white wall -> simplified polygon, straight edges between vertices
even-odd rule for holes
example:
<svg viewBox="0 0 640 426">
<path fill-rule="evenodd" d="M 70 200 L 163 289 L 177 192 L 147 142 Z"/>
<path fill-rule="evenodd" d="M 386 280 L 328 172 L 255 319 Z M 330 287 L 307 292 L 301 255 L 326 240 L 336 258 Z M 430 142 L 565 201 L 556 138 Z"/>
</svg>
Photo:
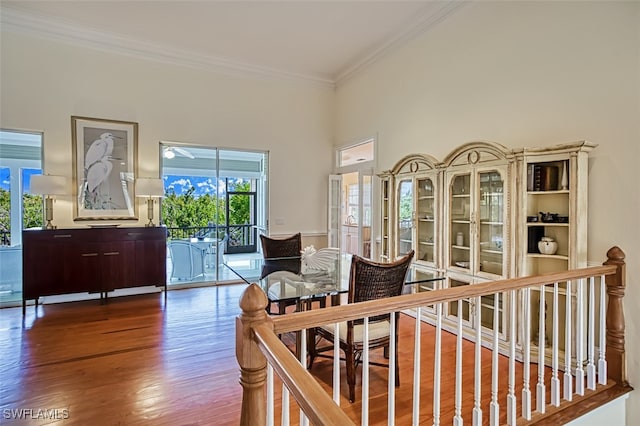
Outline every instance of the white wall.
<svg viewBox="0 0 640 426">
<path fill-rule="evenodd" d="M 429 153 L 442 160 L 456 145 L 475 140 L 491 140 L 510 147 L 543 146 L 586 139 L 599 145 L 590 157 L 589 224 L 588 260 L 600 264 L 610 246 L 618 245 L 626 252 L 628 282 L 625 302 L 629 381 L 636 389 L 640 386 L 640 312 L 637 308 L 640 298 L 640 175 L 639 170 L 640 157 L 640 2 L 472 2 L 437 26 L 337 88 L 336 141 L 350 141 L 364 134 L 377 134 L 379 143 L 378 171 L 387 169 L 408 153 Z M 631 425 L 640 415 L 640 392 L 634 391 L 628 401 L 627 424 Z"/>
<path fill-rule="evenodd" d="M 70 116 L 74 115 L 139 122 L 139 177 L 158 177 L 159 140 L 181 141 L 212 146 L 270 151 L 270 203 L 271 233 L 282 234 L 297 232 L 310 233 L 326 233 L 326 197 L 328 176 L 332 164 L 333 90 L 325 87 L 281 81 L 225 75 L 137 59 L 48 41 L 3 31 L 1 42 L 1 109 L 0 128 L 44 131 L 44 161 L 46 173 L 72 177 Z M 70 195 L 56 202 L 54 216 L 57 226 L 85 226 L 81 221 L 74 225 Z M 142 202 L 138 207 L 139 225 L 145 223 L 146 211 Z"/>
</svg>

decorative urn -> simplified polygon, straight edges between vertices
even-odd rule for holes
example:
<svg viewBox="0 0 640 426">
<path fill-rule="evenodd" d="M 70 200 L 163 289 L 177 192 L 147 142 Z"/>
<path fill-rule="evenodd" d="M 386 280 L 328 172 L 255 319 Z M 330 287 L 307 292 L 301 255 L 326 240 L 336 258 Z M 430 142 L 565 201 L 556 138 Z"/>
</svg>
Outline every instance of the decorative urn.
<svg viewBox="0 0 640 426">
<path fill-rule="evenodd" d="M 556 242 L 550 237 L 543 237 L 538 243 L 538 248 L 541 254 L 552 255 L 556 253 L 558 247 Z"/>
</svg>

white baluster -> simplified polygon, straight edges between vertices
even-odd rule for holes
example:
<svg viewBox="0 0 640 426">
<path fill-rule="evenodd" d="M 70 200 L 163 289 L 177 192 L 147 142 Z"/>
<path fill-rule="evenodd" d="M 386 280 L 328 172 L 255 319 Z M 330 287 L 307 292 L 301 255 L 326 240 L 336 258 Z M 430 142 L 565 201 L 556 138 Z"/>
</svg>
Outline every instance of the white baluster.
<svg viewBox="0 0 640 426">
<path fill-rule="evenodd" d="M 510 342 L 509 353 L 509 374 L 508 383 L 507 406 L 507 425 L 515 425 L 517 415 L 516 410 L 515 381 L 515 351 L 516 347 L 517 331 L 515 326 L 516 322 L 516 290 L 509 291 L 510 298 L 509 305 Z M 499 324 L 494 323 L 494 328 L 499 328 Z M 503 292 L 502 296 L 504 299 L 505 295 Z M 496 293 L 495 298 L 499 297 Z"/>
<path fill-rule="evenodd" d="M 299 332 L 301 342 L 300 343 L 300 362 L 303 368 L 307 369 L 307 365 L 306 361 L 307 357 L 307 336 L 306 329 L 304 329 Z M 301 408 L 299 412 L 300 414 L 300 426 L 308 426 L 308 419 Z"/>
<path fill-rule="evenodd" d="M 339 323 L 335 323 L 334 327 L 333 358 L 333 399 L 338 406 L 340 406 L 340 381 L 341 377 L 340 372 L 340 351 L 339 328 Z"/>
<path fill-rule="evenodd" d="M 362 369 L 362 406 L 361 425 L 368 425 L 369 403 L 369 318 L 365 316 L 363 326 L 363 338 Z"/>
<path fill-rule="evenodd" d="M 542 285 L 539 292 L 540 296 L 539 305 L 538 354 L 538 380 L 536 388 L 536 408 L 538 412 L 543 413 L 545 412 L 546 402 L 546 388 L 544 378 L 545 354 L 545 315 L 546 317 L 545 304 L 546 294 L 544 285 Z"/>
<path fill-rule="evenodd" d="M 453 426 L 463 426 L 463 420 L 461 415 L 462 395 L 462 313 L 462 300 L 459 300 L 457 304 L 457 325 L 456 348 L 456 359 L 455 382 L 455 414 L 453 420 Z M 478 323 L 478 328 L 481 326 Z"/>
<path fill-rule="evenodd" d="M 565 311 L 565 370 L 563 384 L 564 382 L 564 399 L 568 401 L 572 401 L 573 389 L 573 378 L 571 365 L 572 349 L 572 328 L 573 330 L 572 321 L 572 281 L 567 281 L 566 286 Z"/>
<path fill-rule="evenodd" d="M 577 304 L 576 308 L 577 310 L 576 316 L 577 320 L 576 327 L 576 368 L 575 372 L 576 394 L 580 395 L 584 395 L 585 388 L 583 363 L 584 359 L 584 284 L 584 280 L 580 279 L 578 282 L 577 293 Z"/>
<path fill-rule="evenodd" d="M 492 386 L 491 391 L 490 414 L 490 425 L 495 426 L 499 425 L 499 415 L 498 390 L 499 371 L 498 356 L 498 329 L 497 325 L 499 320 L 498 313 L 498 308 L 499 308 L 497 295 L 494 295 L 493 328 L 492 366 Z"/>
<path fill-rule="evenodd" d="M 289 426 L 290 422 L 289 415 L 289 393 L 288 389 L 283 383 L 282 387 L 282 391 L 281 416 L 281 426 Z"/>
<path fill-rule="evenodd" d="M 594 362 L 595 354 L 595 277 L 590 277 L 589 282 L 588 322 L 588 352 L 587 375 L 587 388 L 592 390 L 595 389 L 596 383 L 596 370 Z"/>
<path fill-rule="evenodd" d="M 560 382 L 558 376 L 558 336 L 559 332 L 558 327 L 558 312 L 559 308 L 558 303 L 558 284 L 556 281 L 553 286 L 553 295 L 552 332 L 553 333 L 552 340 L 552 376 L 550 385 L 551 387 L 551 404 L 557 407 L 560 405 Z"/>
<path fill-rule="evenodd" d="M 523 379 L 522 402 L 522 417 L 526 420 L 531 420 L 531 402 L 530 379 L 530 340 L 531 322 L 530 289 L 528 288 L 523 289 L 524 319 L 525 324 L 524 328 L 523 347 Z"/>
<path fill-rule="evenodd" d="M 421 307 L 416 307 L 415 339 L 414 348 L 414 366 L 413 389 L 413 401 L 412 424 L 414 426 L 419 426 L 420 390 L 421 376 L 420 371 L 421 361 Z"/>
<path fill-rule="evenodd" d="M 483 415 L 481 405 L 481 368 L 482 338 L 482 327 L 478 326 L 475 331 L 475 360 L 474 383 L 474 397 L 473 420 L 473 425 L 478 426 L 482 425 L 482 419 Z M 476 309 L 476 324 L 481 325 L 481 309 Z M 475 302 L 476 306 L 481 307 L 481 297 L 477 296 Z"/>
<path fill-rule="evenodd" d="M 441 371 L 441 344 L 442 322 L 442 303 L 438 303 L 436 306 L 436 323 L 434 357 L 434 380 L 433 393 L 434 397 L 433 408 L 433 426 L 439 426 L 440 422 L 440 405 Z"/>
<path fill-rule="evenodd" d="M 605 276 L 603 275 L 600 279 L 600 324 L 599 328 L 600 338 L 599 352 L 598 369 L 598 383 L 604 385 L 607 383 L 607 362 L 605 357 L 606 349 L 606 285 Z"/>
<path fill-rule="evenodd" d="M 388 426 L 393 426 L 395 421 L 395 368 L 397 360 L 396 359 L 396 316 L 393 311 L 390 315 L 390 326 L 389 335 L 390 333 L 389 352 L 388 397 Z"/>
<path fill-rule="evenodd" d="M 266 426 L 274 426 L 274 379 L 273 368 L 271 364 L 267 364 L 267 391 L 266 414 Z"/>
</svg>

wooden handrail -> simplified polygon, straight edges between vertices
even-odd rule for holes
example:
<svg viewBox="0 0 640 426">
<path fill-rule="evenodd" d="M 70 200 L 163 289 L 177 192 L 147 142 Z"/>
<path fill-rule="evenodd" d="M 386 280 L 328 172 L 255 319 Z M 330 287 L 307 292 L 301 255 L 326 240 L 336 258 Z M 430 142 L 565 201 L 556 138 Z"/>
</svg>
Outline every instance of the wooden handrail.
<svg viewBox="0 0 640 426">
<path fill-rule="evenodd" d="M 534 276 L 515 278 L 420 293 L 403 295 L 394 297 L 331 307 L 327 308 L 293 313 L 272 319 L 275 334 L 277 334 L 346 321 L 424 306 L 487 295 L 534 286 L 544 285 L 602 275 L 610 276 L 616 274 L 618 269 L 615 265 L 605 265 Z"/>
<path fill-rule="evenodd" d="M 278 338 L 278 334 L 423 306 L 448 302 L 537 286 L 601 276 L 605 276 L 608 296 L 608 304 L 606 316 L 607 336 L 606 358 L 608 365 L 608 377 L 627 391 L 631 389 L 627 381 L 624 331 L 625 327 L 622 304 L 625 288 L 625 255 L 617 246 L 607 252 L 608 260 L 601 266 L 528 277 L 516 278 L 400 296 L 396 297 L 289 314 L 274 319 L 266 313 L 267 297 L 257 284 L 251 284 L 240 299 L 242 313 L 236 320 L 236 354 L 240 368 L 240 380 L 243 390 L 241 425 L 264 425 L 266 421 L 265 391 L 267 360 L 282 380 L 313 424 L 354 424 L 349 418 L 335 403 Z"/>
<path fill-rule="evenodd" d="M 263 353 L 278 375 L 294 397 L 313 425 L 354 425 L 352 421 L 335 403 L 329 395 L 307 371 L 294 356 L 290 349 L 286 347 L 273 331 L 273 328 L 266 325 L 258 325 L 254 330 L 257 341 Z"/>
</svg>

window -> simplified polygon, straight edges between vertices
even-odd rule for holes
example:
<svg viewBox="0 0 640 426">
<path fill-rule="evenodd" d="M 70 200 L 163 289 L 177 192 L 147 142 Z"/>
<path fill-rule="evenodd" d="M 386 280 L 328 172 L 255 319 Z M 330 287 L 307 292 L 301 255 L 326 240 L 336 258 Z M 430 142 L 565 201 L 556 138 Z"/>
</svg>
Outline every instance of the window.
<svg viewBox="0 0 640 426">
<path fill-rule="evenodd" d="M 374 160 L 374 139 L 369 139 L 363 142 L 340 150 L 339 152 L 338 167 L 343 167 L 360 163 L 370 162 Z"/>
</svg>

